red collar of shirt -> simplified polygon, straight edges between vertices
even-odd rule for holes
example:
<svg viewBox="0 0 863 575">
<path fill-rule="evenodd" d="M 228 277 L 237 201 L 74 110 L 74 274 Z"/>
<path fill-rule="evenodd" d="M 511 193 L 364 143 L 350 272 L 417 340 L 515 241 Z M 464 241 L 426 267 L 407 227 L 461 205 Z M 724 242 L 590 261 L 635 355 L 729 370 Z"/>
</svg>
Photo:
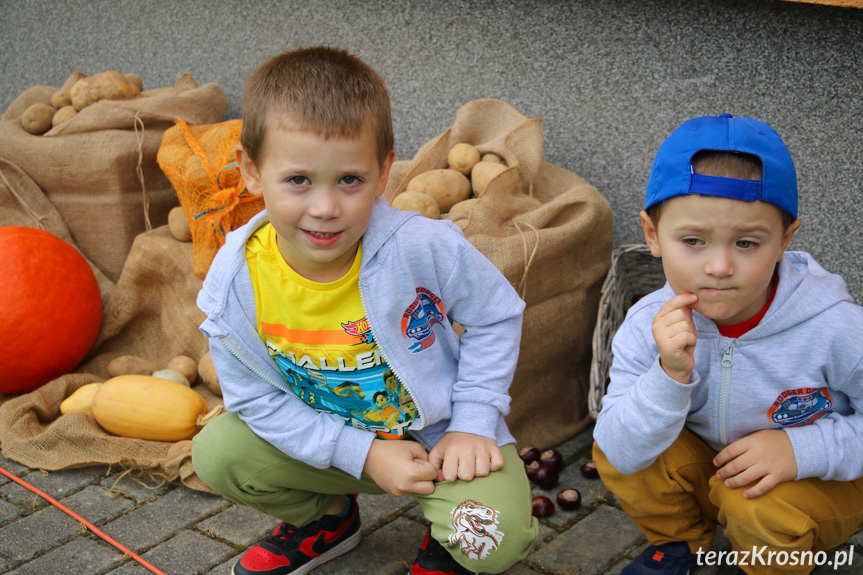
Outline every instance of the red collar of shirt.
<svg viewBox="0 0 863 575">
<path fill-rule="evenodd" d="M 738 338 L 758 325 L 774 299 L 779 280 L 778 275 L 774 274 L 773 279 L 773 287 L 767 302 L 758 314 L 743 322 L 735 325 L 727 326 L 717 326 L 721 335 L 725 337 L 734 338 Z"/>
</svg>

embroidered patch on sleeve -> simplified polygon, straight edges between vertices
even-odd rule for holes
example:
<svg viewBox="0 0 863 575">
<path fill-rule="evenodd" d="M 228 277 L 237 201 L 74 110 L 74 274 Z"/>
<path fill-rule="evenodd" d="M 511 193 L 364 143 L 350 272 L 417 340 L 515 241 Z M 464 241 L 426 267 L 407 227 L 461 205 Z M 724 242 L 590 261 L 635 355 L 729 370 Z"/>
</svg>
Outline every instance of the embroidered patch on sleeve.
<svg viewBox="0 0 863 575">
<path fill-rule="evenodd" d="M 499 512 L 474 500 L 469 499 L 464 501 L 455 507 L 452 512 L 452 528 L 454 532 L 448 538 L 450 545 L 459 545 L 463 555 L 471 559 L 479 560 L 483 559 L 492 551 L 498 549 L 505 534 L 497 528 Z"/>
</svg>

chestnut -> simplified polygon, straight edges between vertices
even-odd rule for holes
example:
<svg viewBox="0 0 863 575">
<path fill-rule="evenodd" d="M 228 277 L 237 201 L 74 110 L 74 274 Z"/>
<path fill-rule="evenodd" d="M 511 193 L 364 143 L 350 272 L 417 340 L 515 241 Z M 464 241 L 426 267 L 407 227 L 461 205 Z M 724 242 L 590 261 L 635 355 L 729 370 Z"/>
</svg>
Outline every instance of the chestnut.
<svg viewBox="0 0 863 575">
<path fill-rule="evenodd" d="M 559 478 L 559 469 L 553 465 L 540 463 L 538 468 L 536 470 L 533 480 L 537 485 L 545 489 L 549 489 L 557 485 Z"/>
<path fill-rule="evenodd" d="M 541 453 L 539 449 L 535 447 L 527 447 L 519 450 L 519 456 L 526 465 L 531 463 L 531 462 L 539 460 Z"/>
<path fill-rule="evenodd" d="M 532 515 L 536 517 L 546 517 L 551 515 L 554 511 L 554 504 L 548 497 L 540 495 L 532 498 Z"/>
<path fill-rule="evenodd" d="M 526 466 L 526 473 L 530 481 L 536 481 L 536 475 L 538 471 L 542 464 L 537 460 L 532 462 Z"/>
<path fill-rule="evenodd" d="M 539 459 L 541 463 L 555 466 L 559 470 L 562 466 L 563 462 L 563 458 L 561 454 L 556 450 L 552 449 L 548 449 L 541 454 Z"/>
<path fill-rule="evenodd" d="M 593 479 L 598 478 L 599 474 L 597 469 L 595 465 L 591 460 L 580 467 L 581 472 L 586 478 Z"/>
<path fill-rule="evenodd" d="M 557 503 L 562 509 L 569 510 L 574 510 L 580 507 L 582 499 L 579 490 L 572 488 L 567 488 L 560 491 L 557 496 Z"/>
</svg>

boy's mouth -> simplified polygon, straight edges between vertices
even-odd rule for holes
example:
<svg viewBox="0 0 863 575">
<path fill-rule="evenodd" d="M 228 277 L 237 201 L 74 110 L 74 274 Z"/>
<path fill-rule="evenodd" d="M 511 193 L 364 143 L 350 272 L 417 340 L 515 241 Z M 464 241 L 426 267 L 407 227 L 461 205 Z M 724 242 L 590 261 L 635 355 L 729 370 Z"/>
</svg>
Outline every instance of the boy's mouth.
<svg viewBox="0 0 863 575">
<path fill-rule="evenodd" d="M 320 247 L 326 247 L 331 245 L 336 242 L 341 235 L 341 232 L 324 232 L 308 230 L 303 230 L 312 243 Z"/>
</svg>

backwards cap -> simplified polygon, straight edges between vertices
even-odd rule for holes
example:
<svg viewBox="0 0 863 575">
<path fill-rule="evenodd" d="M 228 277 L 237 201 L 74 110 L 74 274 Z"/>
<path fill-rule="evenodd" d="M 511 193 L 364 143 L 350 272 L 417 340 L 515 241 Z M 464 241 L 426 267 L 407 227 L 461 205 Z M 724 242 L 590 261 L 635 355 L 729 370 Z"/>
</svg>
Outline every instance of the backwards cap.
<svg viewBox="0 0 863 575">
<path fill-rule="evenodd" d="M 717 117 L 711 116 L 692 119 L 679 126 L 661 145 L 654 160 L 647 186 L 645 210 L 658 203 L 677 196 L 692 194 L 722 197 L 752 202 L 758 200 L 776 205 L 797 219 L 798 195 L 795 166 L 789 152 L 777 132 L 765 123 L 751 118 L 736 118 L 727 113 Z M 763 180 L 747 180 L 695 174 L 691 162 L 695 153 L 706 150 L 745 153 L 758 157 L 762 163 Z"/>
</svg>

